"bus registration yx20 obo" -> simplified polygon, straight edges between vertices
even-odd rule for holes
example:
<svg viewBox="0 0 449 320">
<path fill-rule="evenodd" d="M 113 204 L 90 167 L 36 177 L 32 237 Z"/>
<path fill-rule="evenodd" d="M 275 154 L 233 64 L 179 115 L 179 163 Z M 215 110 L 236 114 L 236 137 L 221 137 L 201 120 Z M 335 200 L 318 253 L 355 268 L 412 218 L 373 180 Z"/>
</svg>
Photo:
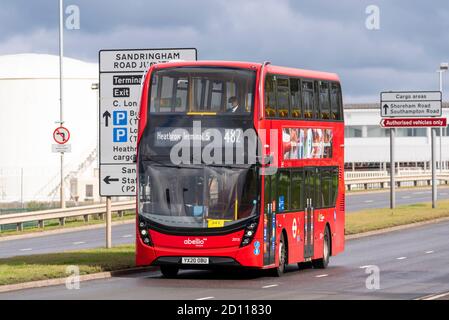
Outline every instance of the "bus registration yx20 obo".
<svg viewBox="0 0 449 320">
<path fill-rule="evenodd" d="M 157 265 L 166 277 L 176 276 L 180 268 L 246 267 L 268 269 L 276 276 L 283 274 L 285 265 L 310 261 L 315 268 L 326 268 L 331 257 L 344 250 L 344 127 L 340 83 L 337 74 L 273 66 L 269 64 L 217 61 L 159 63 L 150 67 L 143 81 L 139 115 L 137 153 L 138 191 L 136 238 L 136 262 L 138 266 Z"/>
</svg>

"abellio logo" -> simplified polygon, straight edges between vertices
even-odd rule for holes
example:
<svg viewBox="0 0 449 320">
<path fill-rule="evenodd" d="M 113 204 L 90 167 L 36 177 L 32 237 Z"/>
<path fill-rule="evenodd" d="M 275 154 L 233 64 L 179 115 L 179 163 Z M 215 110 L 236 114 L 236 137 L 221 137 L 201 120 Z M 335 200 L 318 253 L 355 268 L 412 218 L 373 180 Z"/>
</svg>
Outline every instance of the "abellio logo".
<svg viewBox="0 0 449 320">
<path fill-rule="evenodd" d="M 204 245 L 204 244 L 207 239 L 208 238 L 204 238 L 202 239 L 196 238 L 192 240 L 193 239 L 187 238 L 189 239 L 184 240 L 184 244 L 187 245 L 191 245 L 200 246 Z"/>
</svg>

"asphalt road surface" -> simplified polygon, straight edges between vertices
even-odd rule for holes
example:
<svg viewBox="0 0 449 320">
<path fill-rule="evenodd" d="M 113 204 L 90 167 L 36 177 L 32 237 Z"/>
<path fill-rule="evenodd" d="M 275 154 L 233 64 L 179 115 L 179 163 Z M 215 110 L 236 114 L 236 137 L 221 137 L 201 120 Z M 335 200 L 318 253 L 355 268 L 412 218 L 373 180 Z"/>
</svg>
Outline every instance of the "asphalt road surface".
<svg viewBox="0 0 449 320">
<path fill-rule="evenodd" d="M 371 192 L 351 193 L 346 195 L 346 211 L 348 213 L 365 209 L 380 208 L 386 208 L 390 206 L 390 195 L 389 190 L 385 192 Z M 401 205 L 418 203 L 423 202 L 430 202 L 432 199 L 432 193 L 430 188 L 423 189 L 416 189 L 396 190 L 396 205 Z M 449 187 L 438 187 L 437 199 L 449 199 Z"/>
<path fill-rule="evenodd" d="M 104 228 L 95 229 L 50 235 L 41 235 L 37 237 L 0 242 L 0 258 L 22 255 L 36 254 L 41 253 L 51 253 L 77 249 L 101 247 L 105 245 L 105 233 Z M 354 193 L 346 196 L 346 210 L 349 214 L 352 212 L 367 208 L 380 208 L 389 207 L 389 192 L 384 192 Z M 397 205 L 431 201 L 431 189 L 409 189 L 396 192 Z M 134 224 L 129 224 L 113 226 L 113 245 L 130 243 L 134 242 L 135 236 Z M 449 188 L 441 188 L 438 195 L 440 199 L 449 199 Z"/>
<path fill-rule="evenodd" d="M 294 265 L 290 266 L 287 273 L 280 278 L 269 277 L 265 273 L 239 272 L 182 271 L 178 279 L 164 279 L 158 271 L 135 274 L 131 276 L 81 282 L 79 290 L 69 290 L 64 286 L 58 286 L 24 290 L 0 294 L 0 299 L 184 299 L 188 300 L 227 299 L 253 299 L 257 300 L 274 299 L 412 299 L 449 291 L 449 221 L 405 230 L 348 241 L 346 249 L 344 253 L 331 259 L 328 269 L 306 269 L 300 270 Z M 379 270 L 379 288 L 375 282 L 366 271 Z M 367 281 L 372 287 L 367 287 Z"/>
</svg>

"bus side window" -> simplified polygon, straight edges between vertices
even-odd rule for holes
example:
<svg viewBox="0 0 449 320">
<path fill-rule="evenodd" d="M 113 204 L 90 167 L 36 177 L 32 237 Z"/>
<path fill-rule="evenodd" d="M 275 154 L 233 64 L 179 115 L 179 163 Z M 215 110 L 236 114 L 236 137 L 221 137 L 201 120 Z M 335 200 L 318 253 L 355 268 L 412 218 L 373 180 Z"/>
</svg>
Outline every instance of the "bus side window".
<svg viewBox="0 0 449 320">
<path fill-rule="evenodd" d="M 341 108 L 342 110 L 341 101 L 341 94 L 340 85 L 337 83 L 332 83 L 331 86 L 330 94 L 331 110 L 331 119 L 334 120 L 340 120 L 342 119 L 342 115 Z"/>
<path fill-rule="evenodd" d="M 338 167 L 334 167 L 332 170 L 332 198 L 331 205 L 334 207 L 336 205 L 336 201 L 338 192 L 338 183 L 339 169 Z"/>
<path fill-rule="evenodd" d="M 297 169 L 299 170 L 294 170 L 292 171 L 291 180 L 291 209 L 294 210 L 303 211 L 304 207 L 303 192 L 303 173 L 302 169 Z"/>
<path fill-rule="evenodd" d="M 302 83 L 302 95 L 304 111 L 304 118 L 308 119 L 312 119 L 314 116 L 314 93 L 313 82 L 304 80 L 300 83 Z"/>
<path fill-rule="evenodd" d="M 332 204 L 333 195 L 332 194 L 332 170 L 328 168 L 322 168 L 321 171 L 321 188 L 322 202 L 322 206 L 325 208 L 334 206 Z"/>
<path fill-rule="evenodd" d="M 278 205 L 278 213 L 291 210 L 290 209 L 290 172 L 291 171 L 283 169 L 285 170 L 280 170 L 278 176 L 278 194 L 277 192 L 278 197 L 277 201 Z"/>
<path fill-rule="evenodd" d="M 319 99 L 320 117 L 318 118 L 325 119 L 330 119 L 330 106 L 329 87 L 329 83 L 325 81 L 319 81 Z"/>
<path fill-rule="evenodd" d="M 321 180 L 320 169 L 319 171 L 317 167 L 315 170 L 314 178 L 315 182 L 315 199 L 313 200 L 314 202 L 314 208 L 321 208 L 323 204 L 322 197 L 321 184 Z"/>
<path fill-rule="evenodd" d="M 265 85 L 265 116 L 269 118 L 275 116 L 276 110 L 276 100 L 275 83 L 276 79 L 274 75 L 268 75 L 266 76 Z"/>
<path fill-rule="evenodd" d="M 290 90 L 291 108 L 291 112 L 290 116 L 293 118 L 301 118 L 302 116 L 302 104 L 300 87 L 300 79 L 292 78 L 290 78 Z"/>
<path fill-rule="evenodd" d="M 289 79 L 287 78 L 277 77 L 276 81 L 277 105 L 277 117 L 282 118 L 287 118 L 289 115 Z"/>
</svg>

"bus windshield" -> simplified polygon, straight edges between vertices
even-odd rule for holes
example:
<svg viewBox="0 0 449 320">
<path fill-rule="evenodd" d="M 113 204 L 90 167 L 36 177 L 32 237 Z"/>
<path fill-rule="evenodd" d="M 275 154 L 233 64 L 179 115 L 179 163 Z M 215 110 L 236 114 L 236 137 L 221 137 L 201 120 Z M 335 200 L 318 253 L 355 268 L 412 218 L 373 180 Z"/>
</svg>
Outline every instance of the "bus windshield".
<svg viewBox="0 0 449 320">
<path fill-rule="evenodd" d="M 257 179 L 258 175 L 255 167 L 246 168 L 236 167 L 192 166 L 185 167 L 173 166 L 164 166 L 147 161 L 143 161 L 140 166 L 139 183 L 140 187 L 139 196 L 139 213 L 151 221 L 164 225 L 174 227 L 197 228 L 210 228 L 223 227 L 249 217 L 256 214 L 257 196 Z"/>
<path fill-rule="evenodd" d="M 239 114 L 243 115 L 248 114 L 252 111 L 254 96 L 256 72 L 251 70 L 245 69 L 219 68 L 217 67 L 180 67 L 176 68 L 162 69 L 154 72 L 151 79 L 151 86 L 149 98 L 150 113 L 193 113 L 197 112 L 208 113 Z"/>
</svg>

